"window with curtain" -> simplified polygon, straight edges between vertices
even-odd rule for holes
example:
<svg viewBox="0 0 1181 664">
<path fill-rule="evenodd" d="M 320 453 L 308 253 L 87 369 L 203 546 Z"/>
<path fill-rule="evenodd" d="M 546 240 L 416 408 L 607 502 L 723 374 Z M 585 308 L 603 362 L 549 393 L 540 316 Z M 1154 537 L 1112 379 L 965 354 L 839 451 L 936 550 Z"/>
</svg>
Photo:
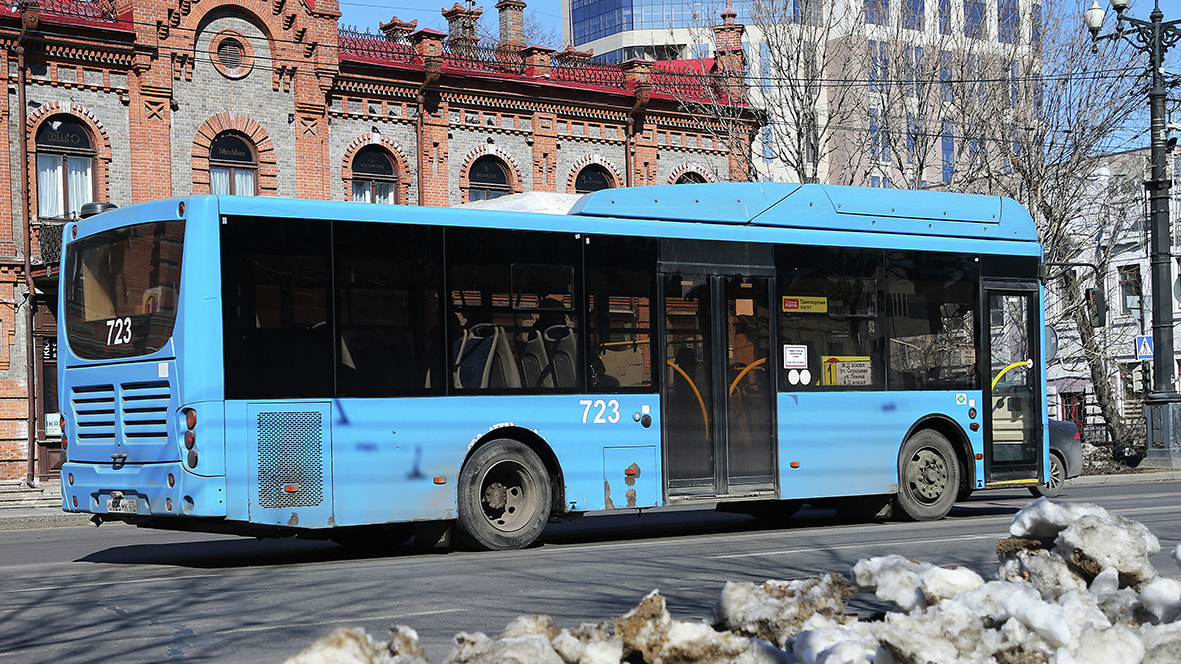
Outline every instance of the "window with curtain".
<svg viewBox="0 0 1181 664">
<path fill-rule="evenodd" d="M 255 196 L 257 192 L 257 158 L 253 147 L 244 137 L 230 133 L 224 133 L 215 138 L 210 148 L 210 194 Z"/>
<path fill-rule="evenodd" d="M 79 121 L 69 116 L 53 116 L 39 128 L 35 138 L 37 171 L 38 216 L 42 218 L 59 218 L 76 216 L 82 205 L 94 201 L 94 184 L 93 177 L 95 154 L 94 145 L 89 132 Z"/>
<path fill-rule="evenodd" d="M 399 176 L 391 155 L 384 149 L 374 144 L 361 149 L 354 158 L 352 169 L 353 173 L 352 200 L 358 202 L 384 204 L 395 204 Z"/>
</svg>

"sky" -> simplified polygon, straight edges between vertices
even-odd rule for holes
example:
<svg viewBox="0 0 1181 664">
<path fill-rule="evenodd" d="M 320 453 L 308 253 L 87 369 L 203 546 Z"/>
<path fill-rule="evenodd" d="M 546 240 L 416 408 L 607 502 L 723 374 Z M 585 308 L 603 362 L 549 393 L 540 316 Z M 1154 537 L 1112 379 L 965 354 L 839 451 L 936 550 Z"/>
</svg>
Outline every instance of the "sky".
<svg viewBox="0 0 1181 664">
<path fill-rule="evenodd" d="M 357 26 L 362 33 L 367 29 L 376 34 L 379 25 L 395 16 L 404 21 L 418 20 L 417 29 L 429 28 L 444 33 L 448 32 L 448 25 L 441 13 L 442 8 L 451 8 L 457 1 L 464 5 L 463 0 L 394 0 L 390 1 L 374 0 L 339 0 L 341 13 L 340 26 Z M 538 21 L 551 25 L 556 33 L 560 34 L 562 0 L 525 0 L 527 6 L 525 12 L 526 16 L 533 14 Z M 491 16 L 495 18 L 497 0 L 476 0 L 475 5 L 483 7 L 485 17 Z M 494 26 L 498 25 L 493 21 L 487 25 Z M 1169 0 L 1180 4 L 1181 0 Z"/>
</svg>

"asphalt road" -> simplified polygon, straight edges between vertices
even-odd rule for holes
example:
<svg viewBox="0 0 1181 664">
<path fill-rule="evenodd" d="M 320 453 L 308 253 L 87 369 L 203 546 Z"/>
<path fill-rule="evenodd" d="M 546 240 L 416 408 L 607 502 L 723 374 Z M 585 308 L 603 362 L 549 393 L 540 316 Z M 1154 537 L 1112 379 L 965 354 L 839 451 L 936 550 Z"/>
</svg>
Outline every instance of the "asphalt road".
<svg viewBox="0 0 1181 664">
<path fill-rule="evenodd" d="M 443 662 L 458 631 L 497 633 L 515 616 L 528 613 L 550 614 L 561 627 L 607 620 L 632 608 L 648 591 L 659 587 L 677 618 L 706 618 L 726 581 L 802 578 L 827 572 L 847 573 L 859 558 L 896 553 L 942 565 L 966 565 L 990 579 L 996 568 L 994 542 L 1005 535 L 1012 515 L 1031 499 L 1024 491 L 978 493 L 940 522 L 839 524 L 827 510 L 805 508 L 786 528 L 770 528 L 748 517 L 682 510 L 652 514 L 599 515 L 549 527 L 540 545 L 524 551 L 479 553 L 457 551 L 422 553 L 405 546 L 381 556 L 360 554 L 330 543 L 289 539 L 264 540 L 139 530 L 121 525 L 0 531 L 0 663 L 280 662 L 338 626 L 362 626 L 381 639 L 391 624 L 406 624 L 418 630 L 431 662 Z M 1162 552 L 1154 561 L 1163 574 L 1179 574 L 1169 552 L 1181 541 L 1181 512 L 1176 507 L 1181 481 L 1069 487 L 1062 499 L 1098 503 L 1117 513 L 1145 523 L 1162 541 Z M 863 596 L 853 606 L 866 612 L 877 609 Z"/>
</svg>

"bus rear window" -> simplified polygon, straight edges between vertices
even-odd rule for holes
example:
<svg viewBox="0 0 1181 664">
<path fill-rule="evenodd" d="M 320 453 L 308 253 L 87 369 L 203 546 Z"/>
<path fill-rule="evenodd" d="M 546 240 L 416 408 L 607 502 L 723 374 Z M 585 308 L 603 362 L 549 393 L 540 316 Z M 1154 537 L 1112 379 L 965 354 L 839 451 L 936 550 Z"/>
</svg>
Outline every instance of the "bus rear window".
<svg viewBox="0 0 1181 664">
<path fill-rule="evenodd" d="M 87 359 L 108 359 L 134 357 L 152 353 L 163 347 L 172 334 L 176 317 L 184 228 L 184 221 L 146 223 L 109 230 L 75 242 L 69 246 L 63 273 L 66 325 L 70 349 L 80 357 Z"/>
</svg>

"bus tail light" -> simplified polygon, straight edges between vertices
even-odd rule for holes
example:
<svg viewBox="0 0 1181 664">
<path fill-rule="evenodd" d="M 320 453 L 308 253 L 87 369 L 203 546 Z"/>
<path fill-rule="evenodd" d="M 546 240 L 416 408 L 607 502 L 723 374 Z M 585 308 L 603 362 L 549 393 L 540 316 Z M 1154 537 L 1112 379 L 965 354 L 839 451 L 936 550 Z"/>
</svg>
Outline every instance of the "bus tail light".
<svg viewBox="0 0 1181 664">
<path fill-rule="evenodd" d="M 196 440 L 195 429 L 198 420 L 196 411 L 191 408 L 186 408 L 182 411 L 185 417 L 185 424 L 187 429 L 184 434 L 184 446 L 188 450 L 187 459 L 188 466 L 192 469 L 196 467 L 198 462 L 198 454 L 195 448 Z"/>
<path fill-rule="evenodd" d="M 61 444 L 63 452 L 66 452 L 68 449 L 68 445 L 67 422 L 63 416 L 60 420 L 61 438 Z"/>
</svg>

